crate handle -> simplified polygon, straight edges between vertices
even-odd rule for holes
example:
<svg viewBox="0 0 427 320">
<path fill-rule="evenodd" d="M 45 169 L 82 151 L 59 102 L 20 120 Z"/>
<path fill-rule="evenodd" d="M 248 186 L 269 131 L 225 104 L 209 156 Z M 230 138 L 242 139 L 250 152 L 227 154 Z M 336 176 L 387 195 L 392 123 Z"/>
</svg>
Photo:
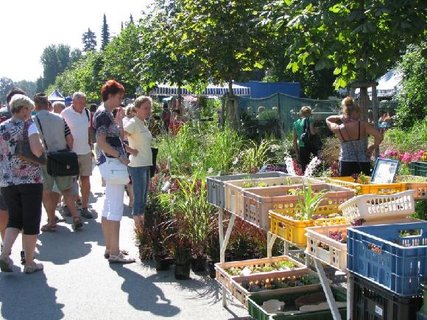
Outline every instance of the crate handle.
<svg viewBox="0 0 427 320">
<path fill-rule="evenodd" d="M 402 229 L 400 230 L 399 231 L 399 238 L 405 238 L 422 237 L 423 235 L 423 229 Z"/>
<path fill-rule="evenodd" d="M 366 246 L 368 249 L 369 250 L 377 254 L 381 254 L 382 252 L 382 244 L 380 245 L 374 244 L 368 241 L 365 241 Z"/>
</svg>

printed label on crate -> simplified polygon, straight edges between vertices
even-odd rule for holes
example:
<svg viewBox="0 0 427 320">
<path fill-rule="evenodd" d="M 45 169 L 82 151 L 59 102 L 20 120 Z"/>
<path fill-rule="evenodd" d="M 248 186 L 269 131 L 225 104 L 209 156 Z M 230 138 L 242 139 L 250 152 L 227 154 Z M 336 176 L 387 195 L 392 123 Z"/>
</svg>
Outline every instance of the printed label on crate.
<svg viewBox="0 0 427 320">
<path fill-rule="evenodd" d="M 383 315 L 383 309 L 377 305 L 375 305 L 375 313 L 380 316 L 382 317 Z"/>
</svg>

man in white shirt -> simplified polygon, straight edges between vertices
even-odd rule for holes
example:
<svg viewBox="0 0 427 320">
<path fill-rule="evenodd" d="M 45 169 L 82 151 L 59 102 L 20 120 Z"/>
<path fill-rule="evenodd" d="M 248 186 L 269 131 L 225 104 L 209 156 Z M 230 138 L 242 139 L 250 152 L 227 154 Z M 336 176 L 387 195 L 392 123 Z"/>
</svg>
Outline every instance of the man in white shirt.
<svg viewBox="0 0 427 320">
<path fill-rule="evenodd" d="M 93 217 L 92 216 L 88 209 L 88 205 L 90 192 L 90 177 L 92 173 L 92 157 L 91 146 L 89 138 L 90 120 L 91 114 L 86 108 L 86 95 L 81 92 L 74 92 L 72 100 L 72 105 L 64 109 L 61 113 L 61 115 L 65 120 L 72 133 L 74 139 L 73 150 L 78 156 L 80 176 L 79 175 L 82 204 L 81 215 L 82 216 L 89 219 Z"/>
</svg>

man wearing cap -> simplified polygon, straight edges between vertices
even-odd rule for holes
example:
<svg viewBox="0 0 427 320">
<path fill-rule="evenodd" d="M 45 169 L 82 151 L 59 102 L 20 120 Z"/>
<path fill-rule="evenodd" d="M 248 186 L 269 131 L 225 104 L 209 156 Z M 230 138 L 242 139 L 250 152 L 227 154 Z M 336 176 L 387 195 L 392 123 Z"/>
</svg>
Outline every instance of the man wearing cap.
<svg viewBox="0 0 427 320">
<path fill-rule="evenodd" d="M 82 203 L 81 216 L 90 219 L 93 217 L 91 213 L 88 209 L 88 205 L 90 192 L 90 177 L 92 174 L 92 156 L 89 132 L 90 126 L 90 113 L 86 108 L 86 95 L 81 92 L 74 92 L 72 100 L 72 105 L 64 109 L 61 113 L 71 131 L 74 140 L 73 147 L 73 151 L 78 155 L 79 169 L 80 174 L 79 178 L 80 182 L 81 198 Z"/>
</svg>

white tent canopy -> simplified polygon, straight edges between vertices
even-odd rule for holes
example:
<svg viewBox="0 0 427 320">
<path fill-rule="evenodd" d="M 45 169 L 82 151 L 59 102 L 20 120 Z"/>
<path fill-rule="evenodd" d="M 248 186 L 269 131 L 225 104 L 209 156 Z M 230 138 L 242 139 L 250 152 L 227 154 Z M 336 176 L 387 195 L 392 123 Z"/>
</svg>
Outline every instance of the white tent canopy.
<svg viewBox="0 0 427 320">
<path fill-rule="evenodd" d="M 178 95 L 178 87 L 173 85 L 165 84 L 159 84 L 151 93 L 155 95 Z M 210 96 L 222 96 L 228 92 L 228 86 L 224 86 L 209 84 L 205 90 L 202 94 Z M 250 95 L 250 88 L 238 85 L 233 83 L 232 88 L 234 95 Z M 186 95 L 193 94 L 185 88 L 181 88 L 181 94 Z"/>
<path fill-rule="evenodd" d="M 378 84 L 376 88 L 377 90 L 377 98 L 389 98 L 393 97 L 396 93 L 402 80 L 402 75 L 399 71 L 395 69 L 391 69 L 385 74 L 377 80 Z M 371 98 L 372 88 L 368 88 L 368 93 Z M 356 89 L 354 94 L 359 95 L 359 89 Z"/>
<path fill-rule="evenodd" d="M 55 90 L 48 96 L 48 100 L 51 102 L 59 101 L 64 102 L 65 100 L 64 96 L 57 90 Z"/>
</svg>

